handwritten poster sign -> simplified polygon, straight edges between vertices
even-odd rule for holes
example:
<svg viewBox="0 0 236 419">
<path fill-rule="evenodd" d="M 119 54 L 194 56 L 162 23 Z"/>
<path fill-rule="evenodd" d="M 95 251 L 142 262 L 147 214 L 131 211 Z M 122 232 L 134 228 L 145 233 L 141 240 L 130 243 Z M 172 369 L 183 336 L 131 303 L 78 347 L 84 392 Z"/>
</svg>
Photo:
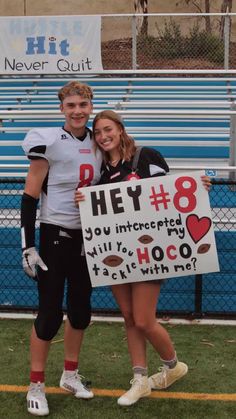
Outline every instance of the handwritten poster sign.
<svg viewBox="0 0 236 419">
<path fill-rule="evenodd" d="M 101 16 L 66 16 L 18 17 L 0 17 L 0 74 L 46 74 L 87 73 L 97 71 L 102 71 L 101 52 Z"/>
<path fill-rule="evenodd" d="M 201 177 L 204 173 L 199 171 L 192 173 L 151 178 L 126 182 L 83 188 L 85 199 L 80 205 L 85 251 L 92 283 L 94 287 L 98 286 L 120 284 L 141 281 L 153 280 L 202 273 L 219 271 L 218 262 L 208 194 L 202 184 Z"/>
</svg>

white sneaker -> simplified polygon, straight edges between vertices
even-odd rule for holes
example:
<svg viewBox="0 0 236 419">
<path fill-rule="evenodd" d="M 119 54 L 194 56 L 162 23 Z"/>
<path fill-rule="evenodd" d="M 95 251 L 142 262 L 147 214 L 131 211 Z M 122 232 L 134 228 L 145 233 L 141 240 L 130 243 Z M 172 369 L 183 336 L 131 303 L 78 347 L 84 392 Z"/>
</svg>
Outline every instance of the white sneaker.
<svg viewBox="0 0 236 419">
<path fill-rule="evenodd" d="M 188 371 L 188 367 L 185 363 L 181 362 L 177 362 L 176 366 L 171 369 L 167 367 L 169 366 L 164 365 L 160 368 L 160 372 L 153 375 L 148 379 L 150 387 L 154 390 L 156 389 L 160 390 L 161 389 L 166 389 L 176 381 L 183 377 Z"/>
<path fill-rule="evenodd" d="M 129 406 L 137 402 L 140 398 L 148 396 L 151 392 L 151 388 L 148 381 L 148 377 L 139 375 L 140 376 L 136 377 L 130 381 L 131 387 L 127 392 L 118 399 L 117 403 L 122 406 Z"/>
<path fill-rule="evenodd" d="M 60 387 L 68 391 L 73 393 L 77 398 L 90 399 L 94 397 L 94 396 L 93 392 L 86 387 L 82 382 L 81 379 L 84 378 L 80 375 L 79 375 L 77 370 L 73 371 L 66 371 L 64 370 L 60 380 Z"/>
<path fill-rule="evenodd" d="M 28 412 L 34 415 L 39 416 L 45 416 L 49 414 L 48 404 L 45 395 L 45 384 L 43 383 L 37 382 L 39 383 L 30 383 L 29 389 L 27 395 L 27 408 Z"/>
</svg>

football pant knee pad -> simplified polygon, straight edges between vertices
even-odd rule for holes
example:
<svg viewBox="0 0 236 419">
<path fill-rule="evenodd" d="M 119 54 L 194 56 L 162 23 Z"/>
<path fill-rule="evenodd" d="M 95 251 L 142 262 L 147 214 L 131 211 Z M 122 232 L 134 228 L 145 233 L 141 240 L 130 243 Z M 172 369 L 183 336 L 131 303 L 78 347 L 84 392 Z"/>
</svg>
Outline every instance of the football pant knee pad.
<svg viewBox="0 0 236 419">
<path fill-rule="evenodd" d="M 84 309 L 83 313 L 68 312 L 67 315 L 69 320 L 72 327 L 72 328 L 77 329 L 84 330 L 89 326 L 91 318 L 91 311 L 89 307 L 86 311 Z"/>
<path fill-rule="evenodd" d="M 43 314 L 39 313 L 35 321 L 35 330 L 38 338 L 46 341 L 50 341 L 57 333 L 62 323 L 63 317 L 63 313 L 62 311 L 56 314 L 54 313 L 48 315 L 44 313 Z"/>
</svg>

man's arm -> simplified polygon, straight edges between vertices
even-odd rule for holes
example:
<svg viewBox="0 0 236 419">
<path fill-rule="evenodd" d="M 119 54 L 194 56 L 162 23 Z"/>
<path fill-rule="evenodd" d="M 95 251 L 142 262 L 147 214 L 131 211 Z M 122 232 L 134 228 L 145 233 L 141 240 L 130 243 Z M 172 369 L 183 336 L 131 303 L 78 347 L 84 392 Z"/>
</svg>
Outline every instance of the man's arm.
<svg viewBox="0 0 236 419">
<path fill-rule="evenodd" d="M 21 232 L 23 256 L 23 268 L 27 275 L 33 278 L 37 276 L 36 268 L 38 264 L 43 270 L 47 270 L 47 268 L 38 254 L 35 248 L 35 227 L 37 206 L 43 183 L 44 180 L 48 172 L 49 165 L 46 159 L 38 159 L 36 160 L 31 160 L 29 171 L 26 180 L 25 189 L 22 197 L 21 208 Z"/>
<path fill-rule="evenodd" d="M 47 160 L 45 159 L 39 158 L 41 159 L 31 160 L 29 171 L 26 179 L 24 192 L 33 197 L 37 200 L 39 198 L 44 180 L 48 172 L 49 168 L 49 164 Z"/>
</svg>

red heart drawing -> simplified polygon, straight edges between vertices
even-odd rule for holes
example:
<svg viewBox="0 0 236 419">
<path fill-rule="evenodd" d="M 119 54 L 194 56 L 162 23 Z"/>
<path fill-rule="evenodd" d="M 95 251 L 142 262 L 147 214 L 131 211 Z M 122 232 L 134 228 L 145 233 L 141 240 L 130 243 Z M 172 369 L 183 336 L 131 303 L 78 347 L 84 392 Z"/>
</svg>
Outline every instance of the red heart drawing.
<svg viewBox="0 0 236 419">
<path fill-rule="evenodd" d="M 191 237 L 195 243 L 199 242 L 207 233 L 209 230 L 211 226 L 212 222 L 210 218 L 206 217 L 199 218 L 196 214 L 190 214 L 186 219 L 186 226 L 189 233 Z"/>
</svg>

